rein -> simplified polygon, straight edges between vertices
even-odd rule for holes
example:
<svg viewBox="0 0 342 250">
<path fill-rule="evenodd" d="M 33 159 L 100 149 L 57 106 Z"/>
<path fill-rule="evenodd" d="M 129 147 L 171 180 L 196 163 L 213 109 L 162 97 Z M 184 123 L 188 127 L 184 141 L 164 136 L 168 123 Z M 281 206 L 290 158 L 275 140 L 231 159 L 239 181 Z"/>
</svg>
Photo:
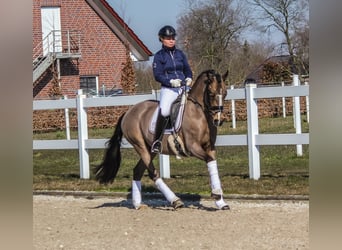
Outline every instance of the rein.
<svg viewBox="0 0 342 250">
<path fill-rule="evenodd" d="M 204 111 L 204 109 L 202 105 L 193 97 L 190 95 L 188 95 L 187 99 L 191 101 L 195 104 L 200 106 L 203 111 Z"/>
<path fill-rule="evenodd" d="M 224 107 L 222 103 L 222 94 L 218 95 L 219 101 L 219 105 L 215 106 L 211 106 L 209 101 L 207 100 L 209 99 L 208 84 L 207 86 L 204 93 L 204 106 L 193 97 L 194 96 L 188 95 L 187 99 L 193 102 L 194 104 L 199 105 L 205 114 L 209 123 L 210 120 L 213 124 L 213 120 L 211 116 L 209 115 L 214 115 L 214 114 L 223 112 L 223 109 Z M 216 124 L 215 126 L 217 126 Z"/>
</svg>

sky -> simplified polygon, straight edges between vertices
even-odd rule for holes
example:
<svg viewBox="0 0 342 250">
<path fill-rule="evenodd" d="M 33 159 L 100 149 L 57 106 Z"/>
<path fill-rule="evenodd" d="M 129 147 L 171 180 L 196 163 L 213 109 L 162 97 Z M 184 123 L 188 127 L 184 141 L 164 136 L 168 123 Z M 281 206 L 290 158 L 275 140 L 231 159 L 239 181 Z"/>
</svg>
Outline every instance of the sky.
<svg viewBox="0 0 342 250">
<path fill-rule="evenodd" d="M 158 39 L 158 30 L 165 25 L 170 25 L 176 28 L 177 18 L 183 11 L 185 6 L 183 0 L 168 0 L 170 1 L 154 0 L 106 0 L 111 6 L 129 26 L 139 38 L 149 49 L 152 53 L 156 53 L 161 48 L 161 44 Z"/>
<path fill-rule="evenodd" d="M 161 44 L 158 39 L 158 30 L 165 25 L 170 25 L 177 29 L 177 20 L 185 10 L 186 6 L 186 0 L 171 0 L 167 1 L 159 0 L 106 0 L 109 4 L 120 16 L 139 38 L 149 49 L 154 54 L 161 48 Z M 282 37 L 283 36 L 276 32 L 271 35 L 272 41 L 277 44 L 281 44 Z M 260 33 L 258 36 L 250 30 L 246 35 L 248 39 L 259 39 Z"/>
</svg>

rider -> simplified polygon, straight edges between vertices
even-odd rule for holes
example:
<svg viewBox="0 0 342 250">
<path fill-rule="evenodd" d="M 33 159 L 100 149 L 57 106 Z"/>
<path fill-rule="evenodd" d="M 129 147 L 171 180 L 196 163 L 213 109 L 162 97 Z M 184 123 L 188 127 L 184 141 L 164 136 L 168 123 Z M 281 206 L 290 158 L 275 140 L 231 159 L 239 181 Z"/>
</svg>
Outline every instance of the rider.
<svg viewBox="0 0 342 250">
<path fill-rule="evenodd" d="M 162 150 L 162 143 L 161 143 L 164 131 L 168 121 L 167 117 L 170 115 L 171 105 L 181 93 L 181 88 L 182 83 L 185 83 L 187 87 L 190 87 L 192 82 L 192 71 L 185 55 L 181 50 L 175 47 L 176 30 L 171 26 L 167 25 L 160 29 L 158 34 L 159 40 L 162 44 L 162 48 L 155 54 L 153 62 L 153 72 L 155 80 L 161 83 L 159 111 L 155 128 L 154 141 L 152 145 L 151 152 L 160 153 Z"/>
</svg>

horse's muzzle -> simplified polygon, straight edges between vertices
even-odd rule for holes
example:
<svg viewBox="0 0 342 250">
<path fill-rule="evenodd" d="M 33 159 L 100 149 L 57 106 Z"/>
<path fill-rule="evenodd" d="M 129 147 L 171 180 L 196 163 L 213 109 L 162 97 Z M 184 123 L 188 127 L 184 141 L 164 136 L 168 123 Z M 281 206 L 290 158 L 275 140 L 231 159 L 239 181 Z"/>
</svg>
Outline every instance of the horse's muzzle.
<svg viewBox="0 0 342 250">
<path fill-rule="evenodd" d="M 224 124 L 224 119 L 218 120 L 219 119 L 214 119 L 214 125 L 217 126 L 222 126 L 223 122 Z"/>
<path fill-rule="evenodd" d="M 226 119 L 224 117 L 222 112 L 219 112 L 215 113 L 215 115 L 213 121 L 215 126 L 221 126 Z"/>
</svg>

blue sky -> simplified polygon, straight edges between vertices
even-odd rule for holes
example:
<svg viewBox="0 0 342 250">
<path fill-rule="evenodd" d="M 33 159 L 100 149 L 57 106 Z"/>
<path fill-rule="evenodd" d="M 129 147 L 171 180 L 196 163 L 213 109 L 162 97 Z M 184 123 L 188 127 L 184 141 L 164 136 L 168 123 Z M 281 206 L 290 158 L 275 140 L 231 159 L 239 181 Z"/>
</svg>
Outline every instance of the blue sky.
<svg viewBox="0 0 342 250">
<path fill-rule="evenodd" d="M 177 28 L 177 20 L 186 7 L 186 0 L 170 0 L 168 1 L 158 0 L 106 0 L 111 6 L 129 26 L 135 33 L 151 51 L 152 53 L 156 53 L 161 48 L 161 44 L 159 41 L 157 36 L 159 29 L 165 25 L 171 25 Z M 270 35 L 270 39 L 277 44 L 281 44 L 282 37 L 279 32 L 274 32 Z M 249 39 L 259 39 L 260 34 L 256 34 L 251 30 L 245 34 Z"/>
<path fill-rule="evenodd" d="M 165 25 L 171 25 L 176 28 L 177 17 L 180 15 L 184 8 L 184 0 L 171 0 L 169 1 L 153 0 L 106 0 L 111 6 L 129 26 L 135 33 L 154 54 L 161 48 L 161 44 L 159 41 L 157 36 L 159 29 Z"/>
</svg>

